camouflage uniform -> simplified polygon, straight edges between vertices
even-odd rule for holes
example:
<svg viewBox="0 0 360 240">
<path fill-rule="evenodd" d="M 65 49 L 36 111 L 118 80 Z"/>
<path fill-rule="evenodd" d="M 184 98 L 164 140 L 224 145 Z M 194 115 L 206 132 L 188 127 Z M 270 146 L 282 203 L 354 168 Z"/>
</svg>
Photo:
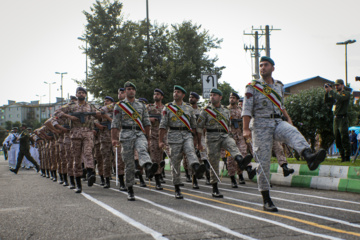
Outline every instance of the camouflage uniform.
<svg viewBox="0 0 360 240">
<path fill-rule="evenodd" d="M 97 133 L 94 137 L 94 158 L 95 158 L 97 163 L 98 173 L 101 176 L 105 175 L 104 174 L 103 168 L 104 166 L 103 159 L 101 154 L 100 145 L 100 141 L 99 132 L 97 132 Z"/>
<path fill-rule="evenodd" d="M 276 141 L 274 141 L 272 150 L 273 150 L 277 159 L 279 165 L 282 166 L 283 164 L 287 164 L 287 162 L 285 154 L 282 146 L 280 142 Z"/>
<path fill-rule="evenodd" d="M 258 185 L 259 191 L 266 191 L 270 190 L 269 180 L 270 178 L 270 168 L 271 150 L 273 146 L 273 140 L 283 142 L 293 148 L 300 153 L 307 148 L 309 148 L 309 145 L 305 139 L 297 129 L 297 128 L 291 125 L 287 122 L 281 119 L 281 110 L 273 104 L 269 98 L 255 89 L 252 84 L 259 83 L 268 85 L 270 87 L 280 95 L 282 103 L 284 95 L 283 89 L 283 85 L 280 81 L 274 80 L 274 84 L 268 84 L 261 78 L 258 80 L 253 82 L 246 87 L 243 109 L 242 113 L 242 117 L 247 116 L 251 116 L 250 127 L 252 137 L 254 156 L 261 165 L 257 170 L 258 178 Z M 263 168 L 264 174 L 262 171 Z"/>
<path fill-rule="evenodd" d="M 135 173 L 134 150 L 136 149 L 139 155 L 139 161 L 141 166 L 147 163 L 151 163 L 150 156 L 148 152 L 148 143 L 146 137 L 144 133 L 133 119 L 116 104 L 114 110 L 113 120 L 110 128 L 122 128 L 120 132 L 121 152 L 123 161 L 125 162 L 126 182 L 126 187 L 132 187 L 135 183 Z M 150 126 L 149 116 L 145 105 L 136 98 L 134 102 L 129 102 L 127 98 L 119 103 L 127 103 L 135 109 L 139 115 L 143 125 L 143 127 Z M 124 129 L 129 127 L 133 129 Z"/>
<path fill-rule="evenodd" d="M 176 105 L 175 100 L 171 103 L 166 104 L 163 110 L 163 117 L 160 123 L 160 129 L 167 129 L 169 128 L 167 136 L 168 143 L 170 147 L 170 157 L 172 168 L 173 185 L 178 185 L 181 183 L 180 170 L 180 165 L 183 153 L 185 153 L 191 166 L 195 163 L 199 163 L 198 159 L 195 153 L 193 137 L 192 134 L 184 124 L 175 114 L 168 109 L 167 105 L 174 105 L 182 109 L 183 112 L 189 117 L 190 121 L 190 125 L 192 129 L 196 128 L 196 119 L 193 108 L 189 105 L 183 102 L 180 106 Z"/>
<path fill-rule="evenodd" d="M 111 177 L 112 165 L 112 161 L 113 163 L 114 156 L 112 152 L 111 132 L 110 130 L 111 124 L 103 115 L 101 125 L 105 126 L 104 130 L 99 130 L 100 137 L 100 149 L 103 162 L 103 175 L 106 179 L 107 178 Z M 112 104 L 108 104 L 110 105 L 103 106 L 100 110 L 110 117 L 112 117 L 113 113 L 114 105 Z"/>
</svg>

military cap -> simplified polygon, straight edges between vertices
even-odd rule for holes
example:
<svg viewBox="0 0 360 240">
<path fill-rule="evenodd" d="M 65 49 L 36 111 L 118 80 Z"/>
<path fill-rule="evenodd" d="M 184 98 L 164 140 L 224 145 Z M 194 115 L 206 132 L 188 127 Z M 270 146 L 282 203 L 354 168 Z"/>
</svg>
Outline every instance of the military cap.
<svg viewBox="0 0 360 240">
<path fill-rule="evenodd" d="M 82 91 L 86 93 L 87 95 L 87 93 L 86 89 L 80 86 L 78 88 L 77 86 L 76 93 L 79 91 Z"/>
<path fill-rule="evenodd" d="M 157 92 L 161 94 L 163 96 L 164 96 L 164 92 L 160 89 L 156 88 L 154 91 L 154 93 Z"/>
<path fill-rule="evenodd" d="M 195 92 L 191 92 L 190 95 L 191 96 L 195 97 L 196 99 L 200 99 L 200 96 Z"/>
<path fill-rule="evenodd" d="M 266 56 L 262 56 L 260 59 L 260 62 L 266 61 L 270 63 L 270 64 L 274 66 L 275 64 L 275 63 L 271 58 Z"/>
<path fill-rule="evenodd" d="M 123 91 L 125 91 L 125 88 L 120 88 L 119 87 L 118 92 Z"/>
<path fill-rule="evenodd" d="M 144 104 L 148 104 L 149 103 L 147 99 L 145 98 L 139 98 L 139 101 L 143 102 Z"/>
<path fill-rule="evenodd" d="M 13 130 L 16 130 L 14 129 L 18 130 L 18 127 L 13 127 Z"/>
<path fill-rule="evenodd" d="M 239 101 L 239 102 L 243 102 L 244 98 L 240 98 Z"/>
<path fill-rule="evenodd" d="M 131 83 L 133 82 L 128 81 L 124 84 L 124 88 L 129 87 L 133 87 L 136 91 L 136 87 L 135 84 Z"/>
<path fill-rule="evenodd" d="M 70 99 L 72 100 L 76 100 L 78 99 L 74 96 L 70 96 Z"/>
<path fill-rule="evenodd" d="M 108 96 L 107 96 L 103 99 L 107 99 L 113 102 L 114 102 L 114 99 L 112 97 Z"/>
<path fill-rule="evenodd" d="M 182 87 L 178 85 L 174 85 L 174 90 L 179 90 L 183 92 L 185 94 L 188 92 Z"/>
<path fill-rule="evenodd" d="M 240 99 L 240 97 L 237 93 L 233 92 L 230 94 L 230 97 L 237 97 L 235 98 Z"/>
<path fill-rule="evenodd" d="M 222 96 L 223 95 L 221 91 L 219 89 L 213 88 L 212 88 L 210 92 L 210 93 L 214 93 L 219 95 Z"/>
<path fill-rule="evenodd" d="M 339 85 L 340 84 L 344 85 L 344 81 L 342 79 L 338 79 L 335 81 L 335 85 Z"/>
</svg>

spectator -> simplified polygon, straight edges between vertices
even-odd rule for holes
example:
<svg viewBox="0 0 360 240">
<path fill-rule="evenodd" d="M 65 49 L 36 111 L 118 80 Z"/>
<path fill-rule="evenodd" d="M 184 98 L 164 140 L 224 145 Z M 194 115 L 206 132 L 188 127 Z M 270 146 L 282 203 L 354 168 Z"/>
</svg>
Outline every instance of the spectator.
<svg viewBox="0 0 360 240">
<path fill-rule="evenodd" d="M 357 135 L 353 129 L 351 132 L 350 142 L 351 144 L 351 149 L 352 155 L 355 155 L 357 148 Z"/>
</svg>

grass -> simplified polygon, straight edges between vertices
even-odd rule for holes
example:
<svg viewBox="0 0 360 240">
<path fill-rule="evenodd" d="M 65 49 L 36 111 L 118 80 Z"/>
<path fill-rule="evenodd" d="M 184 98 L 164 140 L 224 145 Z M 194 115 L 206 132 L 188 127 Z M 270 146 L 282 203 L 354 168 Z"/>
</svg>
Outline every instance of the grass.
<svg viewBox="0 0 360 240">
<path fill-rule="evenodd" d="M 352 159 L 351 158 L 350 162 L 341 162 L 341 159 L 339 158 L 326 158 L 324 162 L 320 163 L 323 165 L 329 165 L 346 166 L 360 166 L 360 157 L 354 162 L 356 163 L 352 163 Z M 291 164 L 307 164 L 307 162 L 305 161 L 299 161 L 294 158 L 287 158 L 288 163 Z M 276 163 L 277 161 L 278 160 L 274 157 L 271 158 L 271 163 Z"/>
</svg>

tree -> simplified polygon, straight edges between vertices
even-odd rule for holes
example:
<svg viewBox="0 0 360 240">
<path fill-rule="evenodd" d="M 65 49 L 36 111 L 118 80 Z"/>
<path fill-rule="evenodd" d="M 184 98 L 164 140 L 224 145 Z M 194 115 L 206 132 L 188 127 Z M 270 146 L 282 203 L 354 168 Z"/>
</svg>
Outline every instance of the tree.
<svg viewBox="0 0 360 240">
<path fill-rule="evenodd" d="M 164 24 L 151 24 L 149 29 L 150 39 L 149 44 L 150 48 L 147 48 L 147 21 L 136 22 L 123 20 L 122 13 L 122 3 L 116 1 L 96 1 L 89 12 L 84 12 L 88 23 L 85 30 L 85 37 L 88 42 L 87 54 L 91 60 L 90 73 L 87 82 L 83 81 L 77 83 L 83 84 L 96 98 L 108 95 L 116 98 L 118 88 L 123 86 L 126 81 L 132 81 L 137 87 L 137 97 L 144 97 L 151 101 L 154 88 L 161 88 L 165 93 L 164 102 L 172 101 L 173 85 L 180 85 L 190 91 L 201 92 L 201 72 L 206 71 L 216 72 L 220 78 L 223 67 L 214 66 L 218 59 L 216 55 L 212 58 L 208 56 L 209 51 L 220 47 L 221 40 L 210 35 L 206 30 L 202 30 L 200 25 L 193 24 L 190 20 L 179 24 L 174 24 L 169 27 Z"/>
<path fill-rule="evenodd" d="M 218 83 L 218 88 L 221 92 L 222 90 L 223 96 L 222 101 L 222 105 L 226 106 L 229 105 L 229 98 L 231 93 L 233 92 L 238 93 L 238 92 L 233 89 L 230 85 L 230 84 L 224 81 L 223 83 Z"/>
</svg>

